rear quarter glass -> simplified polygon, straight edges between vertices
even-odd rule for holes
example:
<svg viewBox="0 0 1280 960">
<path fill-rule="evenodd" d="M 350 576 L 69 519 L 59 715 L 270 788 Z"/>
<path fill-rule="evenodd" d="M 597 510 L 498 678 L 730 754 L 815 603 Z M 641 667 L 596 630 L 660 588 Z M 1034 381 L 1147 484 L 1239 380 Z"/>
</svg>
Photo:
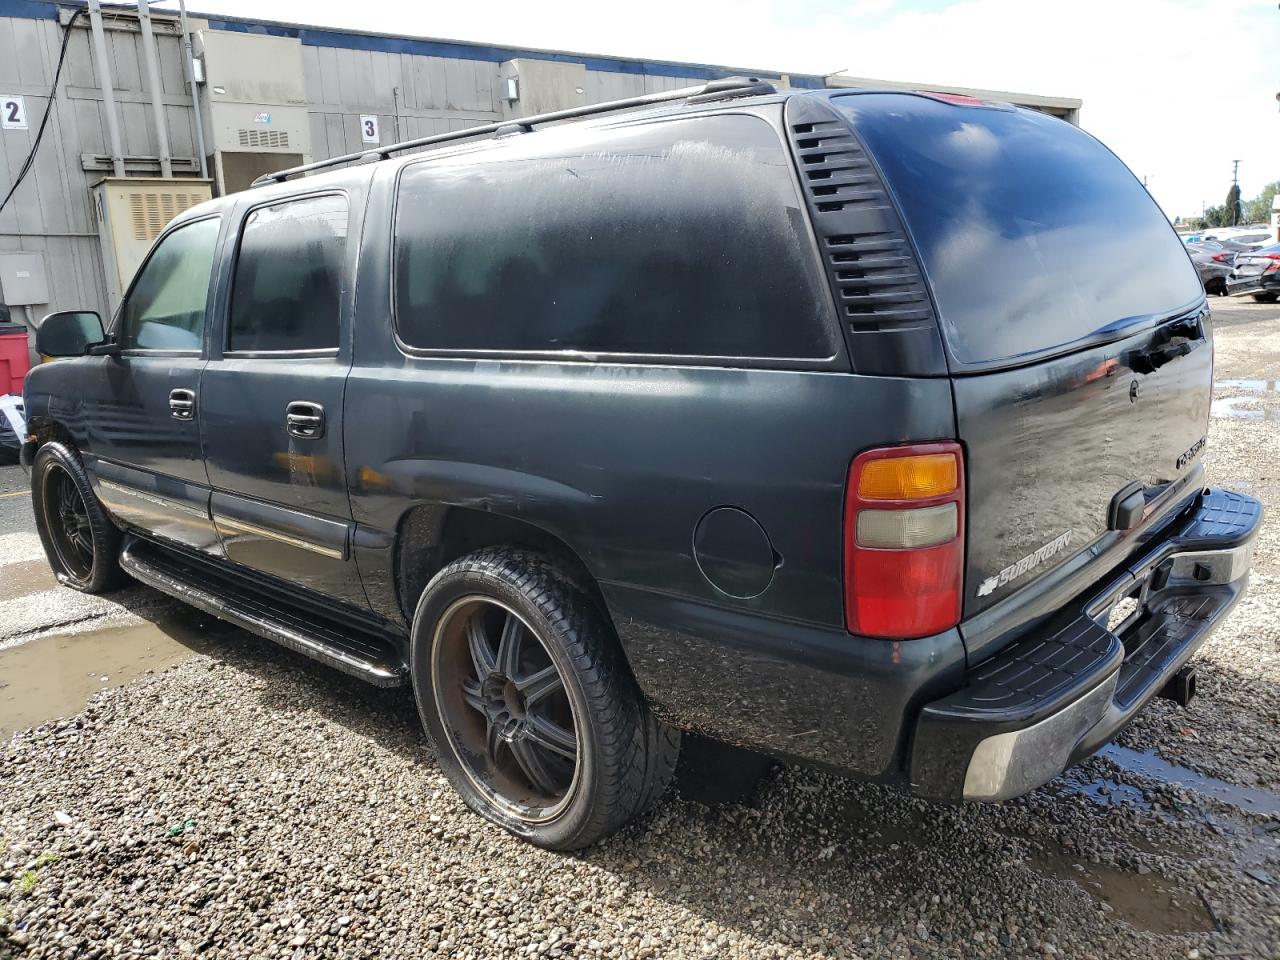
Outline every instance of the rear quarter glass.
<svg viewBox="0 0 1280 960">
<path fill-rule="evenodd" d="M 1194 304 L 1203 295 L 1196 272 L 1166 217 L 1128 168 L 1097 140 L 1067 122 L 1028 110 L 947 104 L 927 97 L 897 94 L 859 94 L 832 99 L 874 156 L 901 210 L 932 290 L 951 357 L 960 365 L 983 366 L 1043 354 L 1134 318 L 1164 317 Z"/>
</svg>

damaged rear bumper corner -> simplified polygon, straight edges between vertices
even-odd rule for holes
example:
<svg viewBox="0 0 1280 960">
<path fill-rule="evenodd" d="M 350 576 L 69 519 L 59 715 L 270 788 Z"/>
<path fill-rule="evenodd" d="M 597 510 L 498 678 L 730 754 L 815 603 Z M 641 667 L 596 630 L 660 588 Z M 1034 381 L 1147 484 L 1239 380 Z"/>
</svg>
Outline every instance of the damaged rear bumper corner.
<svg viewBox="0 0 1280 960">
<path fill-rule="evenodd" d="M 1019 796 L 1047 782 L 1112 739 L 1200 647 L 1244 593 L 1262 509 L 1257 500 L 1231 491 L 1211 490 L 1202 494 L 1190 512 L 1099 592 L 1063 612 L 970 671 L 964 688 L 921 709 L 909 758 L 913 791 L 934 798 L 997 801 Z M 1131 597 L 1138 607 L 1119 625 L 1107 623 L 1116 602 Z"/>
</svg>

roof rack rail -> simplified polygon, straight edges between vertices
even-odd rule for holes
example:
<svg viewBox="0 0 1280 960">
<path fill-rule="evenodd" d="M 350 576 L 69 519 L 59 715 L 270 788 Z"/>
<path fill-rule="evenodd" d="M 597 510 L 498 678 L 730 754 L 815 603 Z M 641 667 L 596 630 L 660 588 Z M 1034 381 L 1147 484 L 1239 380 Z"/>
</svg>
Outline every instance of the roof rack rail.
<svg viewBox="0 0 1280 960">
<path fill-rule="evenodd" d="M 538 115 L 495 122 L 451 132 L 399 142 L 368 150 L 326 159 L 262 175 L 251 183 L 250 188 L 286 181 L 291 178 L 345 164 L 377 162 L 403 151 L 491 134 L 502 137 L 531 132 L 534 126 L 620 110 L 685 99 L 692 103 L 705 103 L 724 99 L 777 93 L 773 83 L 755 78 L 732 78 L 711 81 L 707 84 L 550 112 Z"/>
</svg>

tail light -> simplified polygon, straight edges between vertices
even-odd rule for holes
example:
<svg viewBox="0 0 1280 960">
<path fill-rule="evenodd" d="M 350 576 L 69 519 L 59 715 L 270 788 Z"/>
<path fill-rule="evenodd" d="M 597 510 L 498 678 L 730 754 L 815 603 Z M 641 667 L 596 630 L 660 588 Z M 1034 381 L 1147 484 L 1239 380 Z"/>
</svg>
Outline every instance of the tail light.
<svg viewBox="0 0 1280 960">
<path fill-rule="evenodd" d="M 1263 271 L 1264 273 L 1274 271 L 1280 268 L 1280 252 L 1269 252 L 1261 255 L 1272 261 Z"/>
<path fill-rule="evenodd" d="M 1213 255 L 1212 259 L 1217 262 L 1224 263 L 1231 263 L 1231 255 L 1225 251 L 1217 254 Z"/>
<path fill-rule="evenodd" d="M 954 441 L 876 448 L 859 454 L 851 463 L 846 490 L 844 542 L 844 586 L 846 626 L 851 633 L 873 637 L 904 639 L 927 636 L 957 625 L 961 612 L 964 551 L 964 468 L 962 448 Z"/>
<path fill-rule="evenodd" d="M 915 93 L 948 103 L 970 106 L 987 106 L 988 102 L 970 95 L 924 90 L 916 90 Z"/>
</svg>

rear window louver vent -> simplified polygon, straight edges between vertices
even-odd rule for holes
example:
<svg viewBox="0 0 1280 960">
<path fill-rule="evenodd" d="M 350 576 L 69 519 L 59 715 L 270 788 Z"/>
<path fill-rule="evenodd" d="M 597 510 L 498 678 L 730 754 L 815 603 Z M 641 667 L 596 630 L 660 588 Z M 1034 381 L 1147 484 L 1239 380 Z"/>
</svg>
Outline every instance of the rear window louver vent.
<svg viewBox="0 0 1280 960">
<path fill-rule="evenodd" d="M 821 97 L 797 96 L 787 101 L 786 120 L 799 172 L 856 371 L 892 375 L 939 375 L 947 372 L 932 303 L 900 219 L 871 160 L 847 124 Z"/>
<path fill-rule="evenodd" d="M 238 133 L 238 141 L 240 146 L 245 147 L 288 148 L 290 144 L 288 133 L 284 131 L 268 130 L 240 129 Z"/>
</svg>

